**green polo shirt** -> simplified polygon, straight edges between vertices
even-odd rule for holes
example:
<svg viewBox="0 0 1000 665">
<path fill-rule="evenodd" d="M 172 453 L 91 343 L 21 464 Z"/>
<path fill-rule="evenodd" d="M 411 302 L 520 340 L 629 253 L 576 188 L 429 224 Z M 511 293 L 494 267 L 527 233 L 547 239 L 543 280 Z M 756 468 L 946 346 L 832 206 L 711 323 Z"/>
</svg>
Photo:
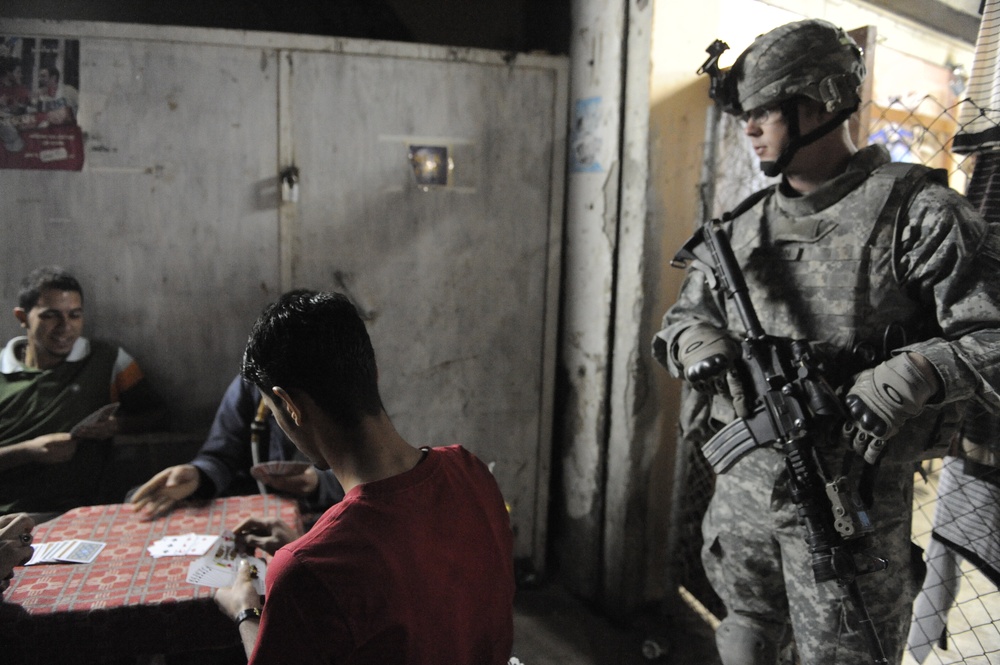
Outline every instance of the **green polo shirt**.
<svg viewBox="0 0 1000 665">
<path fill-rule="evenodd" d="M 43 370 L 30 369 L 13 362 L 15 339 L 4 349 L 3 370 L 0 374 L 0 447 L 22 442 L 44 434 L 67 432 L 78 422 L 97 409 L 113 401 L 112 391 L 118 348 L 107 344 L 80 338 L 69 358 L 54 368 Z M 31 463 L 0 472 L 0 514 L 15 512 L 54 512 L 95 503 L 112 450 L 112 441 L 80 440 L 74 457 L 65 462 L 54 464 Z"/>
</svg>

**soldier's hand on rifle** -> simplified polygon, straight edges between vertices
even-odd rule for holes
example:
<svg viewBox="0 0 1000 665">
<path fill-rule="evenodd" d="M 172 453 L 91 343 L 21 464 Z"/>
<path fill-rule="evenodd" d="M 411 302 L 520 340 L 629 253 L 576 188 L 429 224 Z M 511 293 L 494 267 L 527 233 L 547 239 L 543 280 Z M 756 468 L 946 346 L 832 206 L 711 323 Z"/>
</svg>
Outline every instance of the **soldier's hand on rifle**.
<svg viewBox="0 0 1000 665">
<path fill-rule="evenodd" d="M 678 362 L 682 367 L 684 376 L 696 390 L 710 394 L 720 394 L 732 397 L 742 402 L 743 392 L 737 376 L 732 370 L 733 362 L 740 354 L 740 346 L 724 331 L 708 324 L 698 323 L 684 330 L 678 337 L 676 356 Z"/>
<path fill-rule="evenodd" d="M 895 435 L 906 420 L 918 414 L 941 388 L 941 383 L 935 370 L 927 359 L 916 353 L 901 353 L 871 369 L 861 372 L 845 399 L 849 412 L 861 432 L 854 442 L 855 451 L 863 455 L 868 463 L 874 464 L 887 439 Z"/>
</svg>

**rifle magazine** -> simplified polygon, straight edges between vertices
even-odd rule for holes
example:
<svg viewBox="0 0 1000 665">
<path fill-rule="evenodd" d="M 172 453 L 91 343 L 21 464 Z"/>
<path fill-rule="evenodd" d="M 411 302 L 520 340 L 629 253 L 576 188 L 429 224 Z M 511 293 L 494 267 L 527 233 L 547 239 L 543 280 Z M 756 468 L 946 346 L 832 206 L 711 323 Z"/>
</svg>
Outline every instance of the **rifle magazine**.
<svg viewBox="0 0 1000 665">
<path fill-rule="evenodd" d="M 734 464 L 751 451 L 760 446 L 745 419 L 739 418 L 725 426 L 702 446 L 702 450 L 707 460 L 717 474 L 726 473 Z"/>
</svg>

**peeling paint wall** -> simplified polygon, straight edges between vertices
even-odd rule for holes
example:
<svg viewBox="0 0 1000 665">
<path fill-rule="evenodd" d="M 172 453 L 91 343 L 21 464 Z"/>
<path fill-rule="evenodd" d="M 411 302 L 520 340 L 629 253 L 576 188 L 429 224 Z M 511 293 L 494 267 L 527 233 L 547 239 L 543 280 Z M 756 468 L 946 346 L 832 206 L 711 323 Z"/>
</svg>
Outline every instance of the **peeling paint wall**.
<svg viewBox="0 0 1000 665">
<path fill-rule="evenodd" d="M 643 0 L 633 0 L 628 6 L 625 65 L 620 218 L 613 330 L 612 372 L 609 396 L 611 414 L 608 434 L 607 487 L 604 532 L 604 606 L 612 616 L 627 617 L 644 601 L 646 536 L 649 522 L 646 507 L 651 462 L 658 440 L 656 425 L 660 405 L 651 399 L 651 380 L 656 366 L 650 355 L 650 342 L 654 330 L 650 325 L 650 306 L 657 302 L 651 295 L 659 269 L 658 237 L 653 232 L 648 214 L 649 170 L 648 146 L 649 118 L 649 84 L 652 8 Z"/>
<path fill-rule="evenodd" d="M 560 361 L 564 388 L 559 439 L 554 442 L 559 472 L 554 517 L 558 524 L 553 533 L 556 565 L 561 577 L 572 590 L 586 597 L 595 597 L 600 593 L 608 402 L 607 395 L 615 256 L 617 250 L 623 33 L 626 19 L 624 4 L 577 0 L 572 5 L 573 23 L 570 52 L 570 128 L 569 143 Z"/>
<path fill-rule="evenodd" d="M 575 2 L 571 52 L 571 123 L 563 302 L 563 322 L 560 360 L 565 382 L 561 435 L 555 443 L 560 464 L 555 553 L 562 580 L 575 592 L 599 601 L 613 615 L 624 616 L 642 599 L 643 558 L 646 528 L 645 492 L 656 411 L 649 404 L 649 336 L 646 294 L 653 274 L 648 270 L 649 227 L 646 214 L 649 35 L 651 8 L 646 0 L 612 3 L 585 1 Z"/>
</svg>

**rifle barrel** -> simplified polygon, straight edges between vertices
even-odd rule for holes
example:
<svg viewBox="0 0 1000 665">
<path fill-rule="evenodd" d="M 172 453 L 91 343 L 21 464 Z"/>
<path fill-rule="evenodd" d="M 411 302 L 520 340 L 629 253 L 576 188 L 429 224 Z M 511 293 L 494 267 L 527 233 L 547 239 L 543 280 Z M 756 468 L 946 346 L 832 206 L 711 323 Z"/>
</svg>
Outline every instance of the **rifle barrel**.
<svg viewBox="0 0 1000 665">
<path fill-rule="evenodd" d="M 710 223 L 706 225 L 705 236 L 726 290 L 727 296 L 733 300 L 750 339 L 761 339 L 766 336 L 752 302 L 749 297 L 748 287 L 742 272 L 739 268 L 730 243 L 724 235 L 724 231 L 716 224 Z"/>
</svg>

